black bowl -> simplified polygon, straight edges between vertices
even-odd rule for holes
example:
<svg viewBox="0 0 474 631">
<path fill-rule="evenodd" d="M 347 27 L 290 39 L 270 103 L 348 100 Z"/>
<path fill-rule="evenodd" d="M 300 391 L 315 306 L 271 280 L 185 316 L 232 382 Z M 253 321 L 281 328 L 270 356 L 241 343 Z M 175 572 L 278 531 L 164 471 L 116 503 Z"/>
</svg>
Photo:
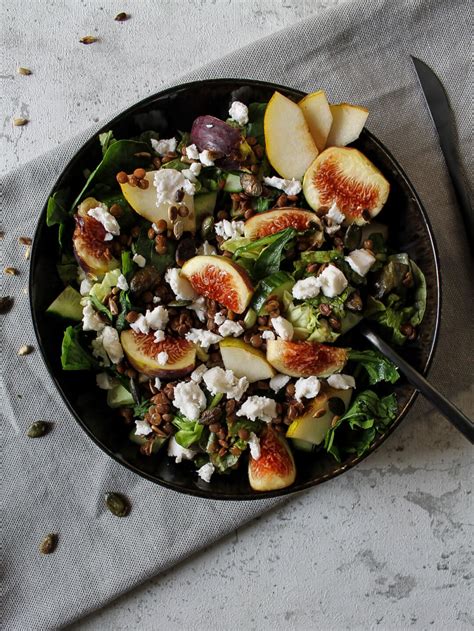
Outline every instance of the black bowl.
<svg viewBox="0 0 474 631">
<path fill-rule="evenodd" d="M 63 288 L 56 272 L 57 252 L 57 232 L 46 227 L 46 209 L 42 211 L 37 228 L 31 257 L 30 296 L 32 315 L 39 346 L 51 375 L 64 401 L 81 426 L 97 445 L 111 457 L 136 473 L 156 483 L 180 492 L 214 499 L 245 500 L 278 496 L 302 490 L 332 478 L 352 467 L 377 448 L 402 420 L 413 403 L 417 393 L 403 378 L 394 388 L 398 398 L 400 412 L 396 420 L 363 457 L 351 457 L 340 464 L 327 455 L 310 456 L 297 454 L 297 479 L 290 488 L 266 493 L 256 493 L 250 488 L 245 470 L 237 471 L 227 476 L 214 476 L 210 486 L 199 479 L 190 465 L 177 465 L 165 456 L 144 457 L 128 439 L 129 430 L 119 424 L 105 401 L 104 393 L 96 388 L 94 375 L 86 373 L 62 371 L 60 361 L 62 327 L 54 325 L 44 311 Z M 399 251 L 405 251 L 415 260 L 426 276 L 428 295 L 426 314 L 417 341 L 402 351 L 404 357 L 421 372 L 426 373 L 432 357 L 437 337 L 440 307 L 439 265 L 432 231 L 425 211 L 413 187 L 399 165 L 383 145 L 365 129 L 355 146 L 377 165 L 391 183 L 391 192 L 387 203 L 380 216 L 382 221 L 389 224 L 392 244 Z M 152 128 L 167 138 L 179 129 L 189 129 L 196 115 L 211 114 L 226 119 L 229 103 L 237 99 L 246 103 L 268 101 L 275 89 L 295 100 L 299 100 L 305 94 L 282 86 L 247 80 L 221 79 L 191 83 L 172 88 L 146 99 L 122 113 L 105 126 L 101 132 L 112 129 L 116 138 L 129 138 Z M 77 153 L 64 170 L 51 193 L 66 187 L 70 187 L 72 204 L 82 185 L 84 169 L 93 167 L 102 158 L 96 133 Z M 356 338 L 350 342 L 363 347 L 365 342 Z"/>
</svg>

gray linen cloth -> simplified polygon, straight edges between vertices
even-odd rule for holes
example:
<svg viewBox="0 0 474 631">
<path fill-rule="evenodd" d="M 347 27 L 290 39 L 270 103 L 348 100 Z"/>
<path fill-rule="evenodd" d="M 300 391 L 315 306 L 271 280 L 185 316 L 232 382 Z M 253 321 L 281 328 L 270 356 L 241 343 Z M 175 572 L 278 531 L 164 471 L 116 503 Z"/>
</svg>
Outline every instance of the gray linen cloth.
<svg viewBox="0 0 474 631">
<path fill-rule="evenodd" d="M 2 317 L 3 389 L 1 409 L 7 419 L 2 432 L 4 461 L 4 601 L 3 624 L 6 629 L 24 630 L 57 628 L 82 616 L 174 564 L 274 505 L 275 501 L 224 503 L 183 496 L 155 485 L 126 470 L 103 454 L 78 426 L 61 401 L 37 351 L 23 358 L 16 355 L 21 344 L 36 344 L 26 294 L 28 266 L 17 243 L 19 235 L 32 235 L 39 213 L 57 176 L 77 149 L 92 134 L 90 130 L 3 178 L 3 266 L 17 266 L 21 273 L 17 277 L 2 276 L 2 293 L 16 296 L 13 311 Z M 432 381 L 466 411 L 472 410 L 472 341 L 466 336 L 472 321 L 472 285 L 467 244 L 440 149 L 408 53 L 415 54 L 436 69 L 450 95 L 457 118 L 462 156 L 472 173 L 472 128 L 469 124 L 470 84 L 468 49 L 470 38 L 468 1 L 362 1 L 343 5 L 304 21 L 194 72 L 186 80 L 214 77 L 246 77 L 278 82 L 308 91 L 324 87 L 331 101 L 363 103 L 370 109 L 368 126 L 390 149 L 408 173 L 428 210 L 439 248 L 443 278 L 443 319 L 437 356 L 431 372 Z M 114 518 L 104 508 L 103 493 L 111 489 L 125 492 L 133 500 L 133 510 L 127 519 Z M 40 440 L 26 439 L 25 432 L 31 422 L 40 418 L 54 422 L 54 431 Z M 47 532 L 59 532 L 59 544 L 56 553 L 42 557 L 37 550 L 39 542 Z"/>
</svg>

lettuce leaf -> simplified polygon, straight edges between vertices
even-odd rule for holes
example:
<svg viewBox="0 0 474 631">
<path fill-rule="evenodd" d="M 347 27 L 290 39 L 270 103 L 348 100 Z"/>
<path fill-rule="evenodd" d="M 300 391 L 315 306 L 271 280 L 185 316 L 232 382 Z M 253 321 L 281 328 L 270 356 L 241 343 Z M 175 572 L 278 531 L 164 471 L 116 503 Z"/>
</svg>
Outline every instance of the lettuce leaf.
<svg viewBox="0 0 474 631">
<path fill-rule="evenodd" d="M 388 359 L 383 355 L 377 351 L 371 350 L 360 351 L 354 350 L 349 351 L 349 359 L 359 364 L 366 372 L 368 376 L 370 385 L 373 385 L 383 381 L 394 384 L 399 378 L 398 368 Z"/>
<path fill-rule="evenodd" d="M 79 334 L 77 329 L 72 326 L 68 326 L 64 333 L 61 351 L 61 363 L 63 370 L 90 370 L 97 367 L 97 363 L 92 355 L 84 349 L 79 340 Z"/>
<path fill-rule="evenodd" d="M 181 415 L 176 415 L 173 421 L 173 425 L 178 428 L 178 432 L 175 435 L 175 439 L 180 446 L 184 448 L 188 448 L 193 444 L 199 441 L 205 427 L 197 421 L 192 421 Z"/>
</svg>

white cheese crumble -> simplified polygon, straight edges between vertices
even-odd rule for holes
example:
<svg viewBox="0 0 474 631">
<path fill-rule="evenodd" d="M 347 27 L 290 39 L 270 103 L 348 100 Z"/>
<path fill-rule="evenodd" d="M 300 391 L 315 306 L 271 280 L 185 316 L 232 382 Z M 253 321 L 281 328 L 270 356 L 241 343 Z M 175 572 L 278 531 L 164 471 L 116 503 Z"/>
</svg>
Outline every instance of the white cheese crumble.
<svg viewBox="0 0 474 631">
<path fill-rule="evenodd" d="M 160 343 L 164 341 L 165 339 L 165 332 L 162 330 L 158 330 L 154 332 L 154 338 L 155 342 Z"/>
<path fill-rule="evenodd" d="M 249 383 L 246 377 L 237 378 L 231 370 L 225 370 L 219 367 L 215 367 L 208 370 L 203 376 L 204 383 L 211 394 L 214 395 L 221 393 L 226 394 L 229 399 L 240 400 L 242 396 L 248 388 Z"/>
<path fill-rule="evenodd" d="M 136 426 L 135 433 L 138 436 L 146 436 L 152 433 L 152 429 L 148 422 L 143 420 L 136 420 L 135 423 Z"/>
<path fill-rule="evenodd" d="M 275 340 L 276 338 L 275 333 L 269 330 L 266 330 L 262 332 L 261 336 L 263 340 Z"/>
<path fill-rule="evenodd" d="M 207 404 L 205 395 L 201 388 L 193 381 L 187 382 L 180 382 L 175 386 L 174 391 L 173 405 L 187 418 L 190 420 L 198 420 L 201 413 L 206 407 Z"/>
<path fill-rule="evenodd" d="M 168 352 L 162 351 L 158 353 L 156 357 L 156 360 L 160 366 L 165 366 L 169 358 Z"/>
<path fill-rule="evenodd" d="M 258 436 L 253 432 L 251 432 L 249 437 L 248 444 L 250 451 L 251 457 L 255 460 L 259 460 L 261 456 L 260 440 Z"/>
<path fill-rule="evenodd" d="M 255 395 L 248 398 L 237 412 L 237 416 L 244 416 L 253 421 L 259 419 L 265 422 L 270 423 L 277 415 L 276 402 L 270 398 L 256 395 Z"/>
<path fill-rule="evenodd" d="M 202 380 L 203 376 L 207 371 L 208 370 L 205 364 L 202 364 L 196 368 L 191 374 L 190 376 L 191 380 L 195 382 L 196 383 L 200 383 Z"/>
<path fill-rule="evenodd" d="M 243 103 L 239 101 L 234 101 L 229 109 L 229 114 L 230 118 L 242 126 L 247 124 L 249 119 L 248 114 L 248 107 Z"/>
<path fill-rule="evenodd" d="M 326 214 L 324 218 L 325 230 L 329 235 L 335 234 L 339 230 L 341 225 L 345 219 L 345 216 L 338 208 L 336 203 L 334 203 L 330 208 Z"/>
<path fill-rule="evenodd" d="M 99 333 L 96 338 L 92 340 L 91 344 L 92 348 L 92 355 L 99 359 L 99 365 L 104 366 L 110 366 L 110 361 L 108 356 L 104 348 L 102 336 Z"/>
<path fill-rule="evenodd" d="M 150 329 L 162 331 L 166 328 L 169 318 L 167 309 L 162 306 L 158 306 L 151 310 L 147 310 L 144 316 L 142 313 L 138 317 L 130 326 L 134 331 L 139 333 L 148 334 Z"/>
<path fill-rule="evenodd" d="M 296 282 L 292 289 L 292 294 L 294 298 L 302 300 L 310 299 L 315 297 L 319 295 L 320 291 L 320 285 L 317 277 L 312 276 L 299 280 Z"/>
<path fill-rule="evenodd" d="M 191 144 L 186 147 L 186 155 L 188 159 L 193 160 L 198 160 L 199 158 L 199 152 L 196 145 L 195 144 Z"/>
<path fill-rule="evenodd" d="M 215 231 L 217 235 L 225 239 L 225 240 L 242 236 L 244 233 L 244 221 L 230 221 L 225 219 L 215 224 Z"/>
<path fill-rule="evenodd" d="M 83 296 L 88 295 L 94 283 L 90 280 L 87 278 L 85 278 L 81 281 L 80 286 L 80 294 Z"/>
<path fill-rule="evenodd" d="M 191 328 L 189 332 L 185 336 L 186 340 L 199 345 L 206 351 L 210 345 L 215 344 L 221 341 L 223 337 L 205 329 L 201 329 Z"/>
<path fill-rule="evenodd" d="M 170 168 L 165 169 L 161 169 L 155 172 L 153 182 L 157 192 L 156 202 L 156 206 L 159 207 L 163 204 L 170 204 L 177 205 L 185 203 L 183 202 L 176 202 L 176 193 L 183 188 L 186 194 L 194 195 L 195 191 L 194 185 L 178 170 Z"/>
<path fill-rule="evenodd" d="M 197 162 L 195 162 L 190 165 L 189 169 L 193 175 L 197 177 L 201 172 L 202 168 L 202 164 Z"/>
<path fill-rule="evenodd" d="M 335 374 L 327 377 L 327 383 L 333 388 L 342 390 L 346 390 L 351 388 L 355 388 L 356 385 L 354 377 L 350 375 L 340 374 Z"/>
<path fill-rule="evenodd" d="M 214 246 L 213 246 L 206 240 L 198 247 L 197 252 L 198 255 L 215 255 L 218 253 L 217 252 Z"/>
<path fill-rule="evenodd" d="M 139 266 L 137 267 L 143 268 L 146 264 L 146 258 L 139 254 L 134 254 L 134 255 L 132 258 L 133 262 L 137 264 Z"/>
<path fill-rule="evenodd" d="M 281 190 L 288 195 L 296 195 L 300 193 L 302 189 L 301 181 L 294 179 L 285 179 L 274 176 L 271 177 L 264 177 L 263 180 L 265 184 L 274 188 Z"/>
<path fill-rule="evenodd" d="M 213 154 L 208 150 L 203 150 L 203 151 L 199 153 L 199 159 L 203 166 L 212 166 L 214 165 Z"/>
<path fill-rule="evenodd" d="M 324 295 L 331 298 L 339 295 L 344 291 L 348 284 L 347 280 L 343 273 L 334 265 L 328 265 L 317 278 L 319 284 Z"/>
<path fill-rule="evenodd" d="M 195 300 L 198 296 L 187 279 L 187 278 L 182 275 L 180 268 L 169 268 L 165 275 L 165 280 L 170 286 L 175 295 L 178 300 Z"/>
<path fill-rule="evenodd" d="M 159 377 L 155 377 L 154 382 L 154 384 L 153 384 L 156 389 L 159 390 L 161 389 L 161 381 Z"/>
<path fill-rule="evenodd" d="M 270 379 L 269 384 L 270 388 L 275 392 L 277 392 L 287 385 L 290 380 L 290 377 L 286 375 L 280 374 L 276 375 Z"/>
<path fill-rule="evenodd" d="M 294 332 L 294 328 L 292 324 L 286 319 L 281 316 L 277 316 L 279 317 L 271 318 L 271 324 L 277 335 L 282 339 L 286 341 L 291 341 L 293 337 Z"/>
<path fill-rule="evenodd" d="M 244 328 L 238 323 L 234 321 L 226 319 L 219 327 L 218 330 L 220 335 L 224 337 L 228 337 L 230 336 L 237 337 L 244 332 Z"/>
<path fill-rule="evenodd" d="M 180 463 L 184 460 L 191 460 L 194 458 L 195 454 L 194 450 L 185 448 L 178 444 L 174 436 L 172 436 L 168 444 L 167 453 L 168 457 L 174 457 L 176 463 Z"/>
<path fill-rule="evenodd" d="M 106 232 L 105 236 L 104 237 L 104 241 L 111 241 L 113 239 L 113 235 L 110 233 Z"/>
<path fill-rule="evenodd" d="M 205 322 L 207 315 L 206 304 L 206 300 L 204 296 L 200 296 L 185 308 L 187 308 L 194 311 L 200 322 Z"/>
<path fill-rule="evenodd" d="M 101 389 L 106 390 L 110 390 L 117 385 L 118 381 L 107 373 L 103 372 L 96 375 L 96 385 Z"/>
<path fill-rule="evenodd" d="M 144 314 L 140 314 L 134 322 L 130 324 L 131 329 L 135 331 L 137 333 L 148 334 L 149 332 L 149 326 L 146 318 Z"/>
<path fill-rule="evenodd" d="M 321 384 L 318 378 L 314 376 L 311 376 L 306 378 L 299 378 L 295 383 L 295 396 L 296 400 L 301 402 L 302 398 L 313 398 L 317 396 L 320 390 Z"/>
<path fill-rule="evenodd" d="M 155 152 L 162 156 L 169 152 L 173 152 L 176 151 L 177 145 L 177 139 L 173 137 L 173 138 L 157 140 L 155 139 L 151 139 L 151 145 Z"/>
<path fill-rule="evenodd" d="M 154 303 L 152 304 L 157 304 L 161 302 L 161 298 L 158 296 L 153 296 L 152 302 Z"/>
<path fill-rule="evenodd" d="M 376 259 L 371 253 L 364 249 L 357 249 L 350 252 L 349 256 L 345 256 L 345 261 L 348 263 L 352 270 L 361 276 L 365 276 L 368 272 L 373 264 L 375 263 Z"/>
<path fill-rule="evenodd" d="M 123 274 L 120 274 L 117 281 L 117 285 L 116 285 L 120 290 L 127 291 L 129 288 L 128 282 Z"/>
<path fill-rule="evenodd" d="M 225 315 L 222 314 L 224 313 L 218 312 L 217 312 L 214 317 L 214 323 L 218 325 L 219 326 L 223 324 L 226 320 L 227 319 Z"/>
<path fill-rule="evenodd" d="M 195 175 L 191 169 L 183 169 L 181 172 L 184 177 L 191 182 L 194 183 L 198 180 L 197 179 Z"/>
<path fill-rule="evenodd" d="M 108 234 L 117 236 L 120 235 L 120 226 L 116 219 L 108 210 L 107 206 L 100 204 L 100 205 L 87 211 L 87 214 L 95 219 L 102 224 Z M 110 240 L 114 237 L 107 238 L 107 233 L 104 240 Z"/>
<path fill-rule="evenodd" d="M 114 328 L 110 326 L 105 326 L 102 332 L 99 334 L 102 338 L 102 343 L 105 350 L 109 358 L 112 363 L 117 364 L 123 359 L 124 355 L 123 349 L 120 342 L 118 331 Z"/>
<path fill-rule="evenodd" d="M 101 331 L 105 326 L 105 324 L 101 318 L 99 314 L 93 307 L 89 299 L 83 309 L 83 314 L 82 325 L 84 331 Z"/>
<path fill-rule="evenodd" d="M 211 478 L 215 470 L 215 468 L 213 464 L 209 462 L 201 466 L 197 471 L 198 476 L 205 482 L 208 483 L 211 481 Z"/>
</svg>

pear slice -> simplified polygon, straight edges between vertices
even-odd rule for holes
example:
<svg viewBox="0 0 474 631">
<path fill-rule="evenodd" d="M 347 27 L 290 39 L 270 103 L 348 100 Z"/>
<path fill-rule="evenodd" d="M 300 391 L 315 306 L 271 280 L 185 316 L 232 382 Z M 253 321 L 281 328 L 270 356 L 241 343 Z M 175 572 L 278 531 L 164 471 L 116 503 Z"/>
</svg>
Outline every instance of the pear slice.
<svg viewBox="0 0 474 631">
<path fill-rule="evenodd" d="M 324 91 L 320 90 L 304 97 L 298 104 L 302 111 L 312 136 L 319 151 L 321 151 L 325 148 L 327 139 L 333 122 L 333 116 Z"/>
<path fill-rule="evenodd" d="M 301 179 L 308 167 L 318 154 L 318 149 L 311 134 L 303 113 L 298 105 L 278 92 L 275 92 L 271 98 L 265 111 L 264 122 L 264 131 L 267 156 L 271 164 L 281 177 L 291 179 Z"/>
<path fill-rule="evenodd" d="M 326 142 L 326 146 L 345 146 L 356 140 L 359 136 L 366 122 L 369 112 L 366 108 L 345 103 L 330 105 L 330 109 L 332 114 L 333 120 L 331 128 Z"/>
<path fill-rule="evenodd" d="M 234 375 L 238 378 L 246 376 L 249 383 L 272 378 L 276 373 L 272 366 L 268 363 L 263 352 L 254 348 L 250 345 L 239 339 L 233 338 L 226 338 L 219 343 L 222 358 L 225 369 L 233 371 Z"/>
<path fill-rule="evenodd" d="M 133 187 L 128 183 L 120 184 L 122 192 L 126 200 L 135 211 L 140 215 L 151 222 L 158 223 L 156 222 L 162 219 L 169 222 L 168 210 L 173 204 L 164 202 L 157 207 L 157 190 L 153 183 L 156 170 L 147 172 L 145 178 L 148 182 L 148 188 L 142 189 L 137 186 Z M 184 231 L 195 232 L 196 225 L 194 207 L 194 197 L 187 194 L 186 193 L 181 203 L 187 206 L 189 212 L 187 216 L 182 219 L 184 226 Z"/>
</svg>

